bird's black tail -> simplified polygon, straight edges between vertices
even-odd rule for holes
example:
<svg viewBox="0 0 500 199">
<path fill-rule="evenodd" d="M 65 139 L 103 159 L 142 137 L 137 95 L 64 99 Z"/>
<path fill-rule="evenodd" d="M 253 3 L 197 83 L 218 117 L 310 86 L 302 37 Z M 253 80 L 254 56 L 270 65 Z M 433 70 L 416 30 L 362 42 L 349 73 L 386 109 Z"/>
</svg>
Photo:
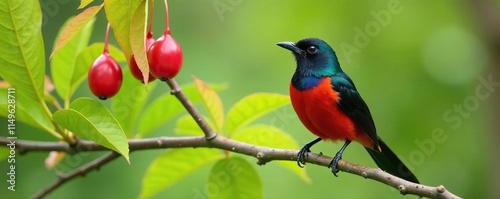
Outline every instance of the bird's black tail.
<svg viewBox="0 0 500 199">
<path fill-rule="evenodd" d="M 379 138 L 378 139 L 379 145 L 381 149 L 381 153 L 380 151 L 368 148 L 365 147 L 368 152 L 372 158 L 381 169 L 391 174 L 401 178 L 415 183 L 419 183 L 418 179 L 415 176 L 404 164 L 388 146 Z"/>
</svg>

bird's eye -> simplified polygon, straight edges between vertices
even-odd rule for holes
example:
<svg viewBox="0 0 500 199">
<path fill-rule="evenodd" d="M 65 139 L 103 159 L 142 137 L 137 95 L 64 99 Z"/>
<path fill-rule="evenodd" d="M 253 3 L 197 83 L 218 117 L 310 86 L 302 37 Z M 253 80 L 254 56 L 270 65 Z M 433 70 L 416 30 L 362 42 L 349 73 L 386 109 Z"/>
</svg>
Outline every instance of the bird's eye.
<svg viewBox="0 0 500 199">
<path fill-rule="evenodd" d="M 314 54 L 317 53 L 318 49 L 316 46 L 310 46 L 307 48 L 307 52 L 310 54 Z"/>
</svg>

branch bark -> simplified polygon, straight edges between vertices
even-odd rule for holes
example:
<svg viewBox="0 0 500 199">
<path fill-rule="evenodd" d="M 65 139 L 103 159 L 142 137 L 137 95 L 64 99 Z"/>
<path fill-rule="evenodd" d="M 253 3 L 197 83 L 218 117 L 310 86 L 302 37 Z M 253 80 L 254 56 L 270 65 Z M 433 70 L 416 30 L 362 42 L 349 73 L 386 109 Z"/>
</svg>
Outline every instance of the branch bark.
<svg viewBox="0 0 500 199">
<path fill-rule="evenodd" d="M 195 120 L 206 136 L 176 137 L 161 137 L 129 140 L 129 151 L 134 151 L 164 148 L 178 148 L 195 147 L 216 148 L 237 153 L 243 154 L 257 158 L 257 164 L 262 165 L 274 160 L 296 161 L 298 151 L 294 150 L 270 148 L 253 145 L 229 139 L 223 136 L 218 135 L 207 123 L 202 116 L 182 91 L 174 79 L 169 79 L 167 82 L 171 89 L 171 93 L 179 99 L 185 108 Z M 402 195 L 411 194 L 429 198 L 451 199 L 461 198 L 446 190 L 442 185 L 435 187 L 413 183 L 397 177 L 380 170 L 340 160 L 338 164 L 339 170 L 377 181 L 399 190 Z M 64 151 L 72 154 L 80 152 L 85 152 L 110 150 L 91 141 L 80 140 L 76 143 L 72 145 L 66 143 L 54 142 L 44 142 L 16 140 L 16 147 L 21 153 L 26 153 L 32 151 Z M 66 174 L 60 175 L 57 181 L 39 193 L 36 197 L 43 197 L 63 184 L 78 176 L 82 176 L 93 169 L 97 169 L 119 156 L 114 151 L 112 153 L 97 159 L 73 171 Z M 306 162 L 326 167 L 330 164 L 331 158 L 320 154 L 308 153 L 306 157 Z M 0 137 L 0 143 L 3 147 L 10 143 L 10 140 L 4 137 Z"/>
<path fill-rule="evenodd" d="M 180 87 L 177 82 L 173 79 L 168 79 L 166 82 L 171 89 L 171 94 L 175 96 L 182 104 L 189 113 L 197 123 L 204 133 L 207 140 L 208 139 L 209 140 L 215 138 L 218 134 L 211 128 L 203 117 L 192 103 L 188 98 L 182 91 Z"/>
<path fill-rule="evenodd" d="M 111 153 L 105 155 L 93 161 L 86 164 L 75 170 L 65 174 L 58 174 L 58 178 L 57 181 L 52 184 L 48 187 L 44 189 L 39 193 L 34 196 L 33 198 L 42 198 L 65 183 L 79 176 L 83 176 L 87 174 L 89 172 L 95 169 L 97 170 L 103 165 L 119 157 L 119 154 L 115 152 L 111 152 Z"/>
<path fill-rule="evenodd" d="M 298 151 L 294 150 L 270 148 L 253 145 L 229 139 L 220 135 L 208 141 L 204 136 L 176 137 L 162 137 L 142 139 L 133 139 L 129 141 L 129 147 L 132 152 L 135 151 L 155 149 L 200 147 L 221 149 L 250 156 L 257 158 L 257 164 L 262 165 L 274 160 L 292 161 L 296 161 Z M 379 169 L 371 168 L 341 160 L 338 165 L 340 170 L 349 173 L 380 182 L 399 190 L 402 195 L 409 194 L 432 198 L 461 198 L 446 190 L 442 185 L 435 187 L 413 183 L 402 179 L 387 173 Z M 16 148 L 25 153 L 35 151 L 64 151 L 69 153 L 73 153 L 99 151 L 110 151 L 108 149 L 90 141 L 79 141 L 73 147 L 66 143 L 56 142 L 44 142 L 16 140 Z M 67 174 L 60 175 L 58 180 L 53 184 L 37 195 L 38 198 L 44 196 L 66 182 L 78 176 L 82 176 L 91 170 L 96 169 L 119 156 L 115 152 L 100 158 L 81 167 Z M 308 153 L 305 162 L 327 167 L 332 158 L 320 154 Z M 6 137 L 0 137 L 0 143 L 4 146 L 10 142 Z"/>
</svg>

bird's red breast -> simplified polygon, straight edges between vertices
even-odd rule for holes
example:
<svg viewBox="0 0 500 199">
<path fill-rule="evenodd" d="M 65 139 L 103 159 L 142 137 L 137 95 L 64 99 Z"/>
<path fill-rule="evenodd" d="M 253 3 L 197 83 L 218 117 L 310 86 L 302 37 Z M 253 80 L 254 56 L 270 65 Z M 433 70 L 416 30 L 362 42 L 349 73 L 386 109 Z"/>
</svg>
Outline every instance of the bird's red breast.
<svg viewBox="0 0 500 199">
<path fill-rule="evenodd" d="M 290 86 L 290 94 L 292 105 L 299 118 L 309 131 L 320 137 L 324 140 L 330 140 L 334 141 L 341 140 L 343 141 L 347 139 L 359 142 L 365 146 L 372 148 L 373 144 L 372 140 L 357 126 L 351 118 L 338 107 L 337 103 L 341 98 L 340 94 L 333 89 L 330 77 L 325 77 L 319 84 L 311 89 L 301 90 L 296 89 L 291 83 Z"/>
</svg>

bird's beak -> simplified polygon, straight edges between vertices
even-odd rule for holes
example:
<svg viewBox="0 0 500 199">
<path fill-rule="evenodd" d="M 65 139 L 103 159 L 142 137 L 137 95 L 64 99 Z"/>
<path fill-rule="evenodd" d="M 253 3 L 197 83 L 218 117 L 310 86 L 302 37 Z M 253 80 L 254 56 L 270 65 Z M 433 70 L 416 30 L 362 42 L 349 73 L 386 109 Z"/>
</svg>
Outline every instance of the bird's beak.
<svg viewBox="0 0 500 199">
<path fill-rule="evenodd" d="M 294 42 L 280 42 L 278 43 L 277 44 L 277 45 L 283 48 L 287 49 L 291 51 L 295 54 L 299 55 L 302 54 L 303 51 L 299 48 L 296 46 Z"/>
</svg>

